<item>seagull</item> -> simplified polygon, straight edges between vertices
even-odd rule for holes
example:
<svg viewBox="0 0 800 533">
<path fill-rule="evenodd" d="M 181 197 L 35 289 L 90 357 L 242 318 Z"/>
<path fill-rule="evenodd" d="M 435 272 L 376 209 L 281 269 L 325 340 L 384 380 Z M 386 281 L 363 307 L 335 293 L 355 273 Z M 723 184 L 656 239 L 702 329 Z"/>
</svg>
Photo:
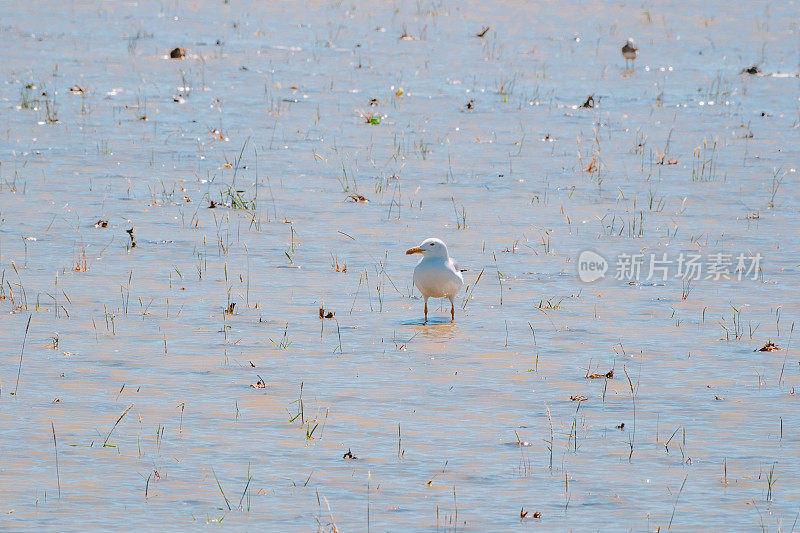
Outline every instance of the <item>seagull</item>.
<svg viewBox="0 0 800 533">
<path fill-rule="evenodd" d="M 638 48 L 635 44 L 633 38 L 628 38 L 626 43 L 623 46 L 621 50 L 623 56 L 626 60 L 626 68 L 629 61 L 634 61 L 637 56 Z"/>
<path fill-rule="evenodd" d="M 429 298 L 448 298 L 451 303 L 451 322 L 454 321 L 454 299 L 463 284 L 462 271 L 454 260 L 449 256 L 447 246 L 442 240 L 435 238 L 428 238 L 419 245 L 406 251 L 406 255 L 419 254 L 423 256 L 416 266 L 414 271 L 413 282 L 424 298 L 425 302 L 424 310 L 425 320 L 423 324 L 427 324 L 427 318 L 428 308 L 427 303 Z"/>
</svg>

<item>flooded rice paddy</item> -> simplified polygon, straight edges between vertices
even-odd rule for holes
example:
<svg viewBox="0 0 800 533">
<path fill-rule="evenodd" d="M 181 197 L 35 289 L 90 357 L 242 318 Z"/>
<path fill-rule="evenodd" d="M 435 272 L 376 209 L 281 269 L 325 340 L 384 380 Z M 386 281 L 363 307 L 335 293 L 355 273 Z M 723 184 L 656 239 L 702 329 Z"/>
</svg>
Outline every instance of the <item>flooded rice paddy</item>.
<svg viewBox="0 0 800 533">
<path fill-rule="evenodd" d="M 798 3 L 606 3 L 356 2 L 246 3 L 234 2 L 3 2 L 0 107 L 3 125 L 0 146 L 0 428 L 0 528 L 53 530 L 209 526 L 290 531 L 506 530 L 534 528 L 585 530 L 797 530 L 800 507 L 800 441 L 799 286 L 800 35 Z M 431 301 L 431 323 L 422 326 L 422 304 L 410 282 L 415 260 L 403 252 L 431 235 L 442 238 L 467 272 L 452 325 L 448 306 Z M 619 50 L 631 36 L 640 55 L 629 70 Z M 703 269 L 687 275 L 687 260 L 697 256 Z M 589 283 L 582 274 L 602 271 L 606 276 Z M 755 351 L 772 341 L 779 350 Z"/>
</svg>

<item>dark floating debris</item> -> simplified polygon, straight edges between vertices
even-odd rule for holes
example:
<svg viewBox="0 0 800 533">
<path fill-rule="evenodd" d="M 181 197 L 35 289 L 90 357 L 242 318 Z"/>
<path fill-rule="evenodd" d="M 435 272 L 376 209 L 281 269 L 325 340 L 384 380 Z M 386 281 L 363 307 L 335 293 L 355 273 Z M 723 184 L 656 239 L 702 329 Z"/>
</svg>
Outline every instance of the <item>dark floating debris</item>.
<svg viewBox="0 0 800 533">
<path fill-rule="evenodd" d="M 762 72 L 758 65 L 751 65 L 751 66 L 743 69 L 740 73 L 743 74 L 758 75 L 762 73 Z"/>
<path fill-rule="evenodd" d="M 74 94 L 81 94 L 86 93 L 86 89 L 77 85 L 75 85 L 69 89 L 70 92 Z"/>
<path fill-rule="evenodd" d="M 593 97 L 593 95 L 589 95 L 586 100 L 581 106 L 583 108 L 594 108 L 595 106 L 595 101 Z"/>
<path fill-rule="evenodd" d="M 753 351 L 766 352 L 778 351 L 782 349 L 781 348 L 770 340 L 762 347 Z"/>
<path fill-rule="evenodd" d="M 491 26 L 485 26 L 483 30 L 475 35 L 476 37 L 480 38 L 484 38 L 488 31 L 490 30 Z"/>
<path fill-rule="evenodd" d="M 217 207 L 217 203 L 215 201 L 211 200 L 209 200 L 209 204 L 208 208 L 211 209 L 213 209 Z"/>
<path fill-rule="evenodd" d="M 107 228 L 108 226 L 108 220 L 99 219 L 94 225 L 94 227 L 99 228 Z"/>
<path fill-rule="evenodd" d="M 133 248 L 137 246 L 136 240 L 134 234 L 134 228 L 126 229 L 126 233 L 128 233 L 130 238 L 130 247 Z"/>
<path fill-rule="evenodd" d="M 265 389 L 266 385 L 263 379 L 260 375 L 257 375 L 258 379 L 258 380 L 256 384 L 252 384 L 251 383 L 250 388 L 257 389 Z"/>
<path fill-rule="evenodd" d="M 523 521 L 528 517 L 530 513 L 524 509 L 524 506 L 520 511 L 520 520 Z M 535 512 L 529 516 L 531 517 L 535 519 L 540 519 L 541 517 L 541 512 L 539 511 L 535 511 Z"/>
<path fill-rule="evenodd" d="M 232 315 L 234 314 L 234 309 L 236 304 L 235 302 L 231 302 L 229 306 L 224 310 L 225 314 Z"/>
<path fill-rule="evenodd" d="M 614 374 L 614 370 L 613 369 L 606 373 L 597 373 L 587 374 L 587 378 L 592 379 L 604 378 L 609 379 L 613 379 Z"/>
<path fill-rule="evenodd" d="M 616 426 L 616 429 L 620 430 L 624 430 L 625 426 L 625 423 L 623 422 Z"/>
<path fill-rule="evenodd" d="M 582 395 L 574 395 L 570 397 L 571 402 L 572 401 L 577 401 L 579 402 L 588 401 L 588 399 L 586 396 Z"/>
<path fill-rule="evenodd" d="M 474 100 L 475 99 L 470 99 L 465 105 L 465 109 L 470 110 L 474 110 L 475 105 Z"/>
<path fill-rule="evenodd" d="M 347 451 L 343 456 L 344 459 L 355 460 L 356 460 L 359 458 L 351 452 L 351 449 L 348 449 L 348 453 Z"/>
<path fill-rule="evenodd" d="M 331 319 L 329 318 L 334 318 L 335 314 L 335 312 L 331 311 L 326 311 L 323 307 L 319 307 L 319 317 L 320 319 L 324 318 Z"/>
<path fill-rule="evenodd" d="M 379 101 L 378 99 L 373 97 L 373 98 L 370 99 L 369 104 L 369 105 L 374 107 L 379 105 Z"/>
<path fill-rule="evenodd" d="M 354 202 L 359 203 L 368 203 L 369 201 L 367 198 L 360 194 L 352 194 L 347 196 L 347 198 L 352 199 Z"/>
<path fill-rule="evenodd" d="M 186 50 L 180 47 L 177 47 L 170 51 L 170 58 L 173 59 L 184 59 L 186 54 Z"/>
</svg>

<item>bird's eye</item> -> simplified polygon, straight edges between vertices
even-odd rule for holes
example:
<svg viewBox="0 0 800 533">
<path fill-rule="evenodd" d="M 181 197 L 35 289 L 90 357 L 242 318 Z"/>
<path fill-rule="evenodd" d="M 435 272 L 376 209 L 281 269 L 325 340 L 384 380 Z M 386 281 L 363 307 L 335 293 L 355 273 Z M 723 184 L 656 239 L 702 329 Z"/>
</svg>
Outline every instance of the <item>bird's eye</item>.
<svg viewBox="0 0 800 533">
<path fill-rule="evenodd" d="M 428 245 L 433 246 L 435 245 L 435 243 L 431 243 Z"/>
</svg>

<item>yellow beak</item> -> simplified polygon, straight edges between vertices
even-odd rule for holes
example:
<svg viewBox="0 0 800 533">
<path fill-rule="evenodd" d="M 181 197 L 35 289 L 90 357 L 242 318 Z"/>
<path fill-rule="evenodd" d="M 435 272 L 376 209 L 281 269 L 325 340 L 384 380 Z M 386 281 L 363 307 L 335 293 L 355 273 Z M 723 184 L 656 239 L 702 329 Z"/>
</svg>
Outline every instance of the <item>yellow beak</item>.
<svg viewBox="0 0 800 533">
<path fill-rule="evenodd" d="M 419 253 L 423 253 L 424 251 L 423 249 L 418 247 L 414 247 L 414 248 L 409 249 L 406 251 L 406 255 L 416 254 Z"/>
</svg>

